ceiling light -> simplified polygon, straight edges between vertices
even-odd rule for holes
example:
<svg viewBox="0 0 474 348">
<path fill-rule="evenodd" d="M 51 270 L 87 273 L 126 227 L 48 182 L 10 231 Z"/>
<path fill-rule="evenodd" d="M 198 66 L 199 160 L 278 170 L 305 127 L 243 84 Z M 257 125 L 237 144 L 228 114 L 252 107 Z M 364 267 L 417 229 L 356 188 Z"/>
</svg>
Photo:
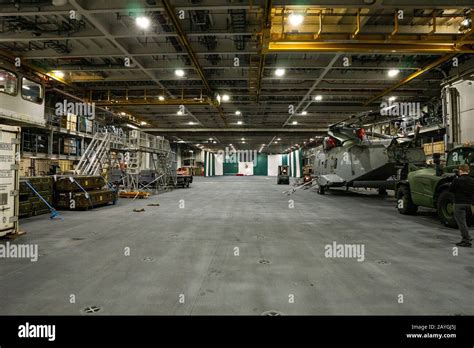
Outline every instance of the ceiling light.
<svg viewBox="0 0 474 348">
<path fill-rule="evenodd" d="M 196 124 L 195 123 L 191 121 L 187 124 L 192 125 Z"/>
<path fill-rule="evenodd" d="M 246 140 L 244 139 L 246 138 L 241 138 L 242 141 Z"/>
<path fill-rule="evenodd" d="M 278 144 L 278 141 L 275 141 L 274 144 Z"/>
<path fill-rule="evenodd" d="M 297 26 L 303 23 L 304 19 L 303 15 L 291 13 L 288 18 L 289 21 L 292 26 Z"/>
<path fill-rule="evenodd" d="M 242 125 L 243 122 L 242 121 L 238 121 L 237 123 L 238 125 Z"/>
<path fill-rule="evenodd" d="M 243 141 L 242 140 L 242 144 L 245 144 L 247 142 Z"/>
<path fill-rule="evenodd" d="M 389 101 L 394 101 L 398 98 L 395 96 L 391 96 L 390 98 L 389 96 Z"/>
<path fill-rule="evenodd" d="M 230 100 L 230 96 L 228 94 L 224 94 L 222 97 L 222 101 L 225 102 L 226 102 Z"/>
<path fill-rule="evenodd" d="M 235 115 L 239 116 L 240 114 L 241 116 L 241 113 L 238 109 L 236 112 L 235 110 Z"/>
<path fill-rule="evenodd" d="M 293 121 L 292 123 L 293 125 L 297 125 L 299 123 L 297 121 Z"/>
<path fill-rule="evenodd" d="M 394 77 L 398 75 L 400 72 L 400 70 L 396 69 L 390 69 L 388 72 L 388 76 L 390 77 Z"/>
<path fill-rule="evenodd" d="M 60 71 L 53 71 L 53 75 L 59 78 L 64 78 L 65 75 L 64 72 Z"/>
<path fill-rule="evenodd" d="M 161 101 L 164 101 L 165 99 L 165 97 L 161 95 L 157 98 Z"/>
<path fill-rule="evenodd" d="M 307 115 L 307 111 L 302 111 L 301 115 Z"/>
<path fill-rule="evenodd" d="M 321 101 L 323 98 L 323 96 L 321 95 L 316 95 L 314 98 L 315 101 Z"/>
<path fill-rule="evenodd" d="M 183 115 L 184 114 L 180 109 L 178 112 L 177 110 L 177 115 Z"/>
<path fill-rule="evenodd" d="M 142 16 L 136 18 L 136 22 L 137 26 L 143 29 L 147 29 L 150 25 L 150 21 L 149 18 Z"/>
<path fill-rule="evenodd" d="M 277 138 L 278 141 L 281 141 L 281 138 Z"/>
<path fill-rule="evenodd" d="M 214 140 L 213 143 L 216 144 L 218 142 Z"/>
<path fill-rule="evenodd" d="M 30 87 L 25 85 L 23 85 L 22 88 L 28 90 L 30 90 Z"/>
<path fill-rule="evenodd" d="M 213 139 L 214 138 L 209 138 L 208 140 L 212 141 Z"/>
<path fill-rule="evenodd" d="M 175 71 L 175 75 L 179 77 L 183 77 L 185 73 L 184 70 L 180 69 L 176 69 Z"/>
<path fill-rule="evenodd" d="M 285 75 L 285 69 L 280 68 L 275 70 L 275 74 L 277 77 L 281 77 Z"/>
<path fill-rule="evenodd" d="M 472 21 L 471 18 L 466 17 L 460 24 L 459 31 L 461 33 L 465 33 L 471 30 L 472 25 Z"/>
<path fill-rule="evenodd" d="M 142 122 L 141 120 L 140 125 L 143 126 L 147 125 L 147 122 L 143 121 Z"/>
</svg>

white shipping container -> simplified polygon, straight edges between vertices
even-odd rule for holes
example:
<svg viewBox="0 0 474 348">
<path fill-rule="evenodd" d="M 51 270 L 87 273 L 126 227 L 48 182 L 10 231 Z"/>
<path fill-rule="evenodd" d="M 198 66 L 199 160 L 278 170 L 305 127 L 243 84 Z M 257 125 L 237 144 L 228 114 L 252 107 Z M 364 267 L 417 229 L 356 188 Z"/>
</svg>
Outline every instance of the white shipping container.
<svg viewBox="0 0 474 348">
<path fill-rule="evenodd" d="M 21 128 L 17 126 L 12 126 L 0 125 L 0 237 L 10 233 L 15 233 L 18 231 L 19 187 L 20 136 Z"/>
</svg>

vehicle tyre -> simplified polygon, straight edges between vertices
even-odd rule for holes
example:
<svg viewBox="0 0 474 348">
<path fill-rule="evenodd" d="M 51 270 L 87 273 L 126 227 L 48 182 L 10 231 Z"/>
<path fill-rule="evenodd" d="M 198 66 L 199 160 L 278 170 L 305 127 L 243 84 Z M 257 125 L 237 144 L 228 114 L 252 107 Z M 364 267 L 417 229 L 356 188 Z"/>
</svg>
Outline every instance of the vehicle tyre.
<svg viewBox="0 0 474 348">
<path fill-rule="evenodd" d="M 325 187 L 320 185 L 321 186 L 318 186 L 317 194 L 318 192 L 318 194 L 323 195 L 325 194 L 325 189 L 326 191 Z"/>
<path fill-rule="evenodd" d="M 403 185 L 398 188 L 396 193 L 397 201 L 397 208 L 400 214 L 407 215 L 415 215 L 418 209 L 418 206 L 413 203 L 409 187 L 405 185 Z"/>
<path fill-rule="evenodd" d="M 458 227 L 454 217 L 454 212 L 453 214 L 454 206 L 454 195 L 446 190 L 441 192 L 438 198 L 437 203 L 437 209 L 438 215 L 442 223 L 446 226 L 454 228 Z"/>
</svg>

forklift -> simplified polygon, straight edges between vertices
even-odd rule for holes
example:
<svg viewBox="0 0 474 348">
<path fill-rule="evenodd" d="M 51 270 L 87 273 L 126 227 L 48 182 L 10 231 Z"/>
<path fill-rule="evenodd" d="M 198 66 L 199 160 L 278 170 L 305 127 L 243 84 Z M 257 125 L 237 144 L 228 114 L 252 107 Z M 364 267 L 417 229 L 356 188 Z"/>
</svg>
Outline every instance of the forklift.
<svg viewBox="0 0 474 348">
<path fill-rule="evenodd" d="M 284 184 L 288 185 L 290 184 L 289 175 L 289 166 L 287 165 L 282 165 L 278 166 L 278 175 L 277 184 Z"/>
</svg>

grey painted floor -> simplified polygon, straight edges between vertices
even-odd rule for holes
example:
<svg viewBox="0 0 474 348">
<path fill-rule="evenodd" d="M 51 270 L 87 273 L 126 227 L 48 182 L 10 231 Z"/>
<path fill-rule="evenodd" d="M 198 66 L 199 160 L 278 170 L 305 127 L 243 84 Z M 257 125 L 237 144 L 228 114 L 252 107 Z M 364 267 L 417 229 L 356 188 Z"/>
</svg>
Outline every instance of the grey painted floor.
<svg viewBox="0 0 474 348">
<path fill-rule="evenodd" d="M 300 191 L 289 197 L 281 193 L 289 186 L 276 185 L 276 178 L 256 177 L 215 177 L 211 178 L 196 178 L 190 189 L 180 189 L 134 202 L 123 199 L 116 205 L 85 212 L 62 212 L 65 221 L 50 221 L 46 215 L 23 220 L 22 227 L 28 233 L 16 239 L 13 243 L 38 243 L 41 256 L 36 263 L 21 259 L 0 259 L 0 314 L 62 314 L 79 315 L 84 307 L 94 305 L 103 308 L 98 314 L 259 314 L 273 309 L 288 314 L 474 314 L 474 249 L 460 249 L 459 256 L 453 256 L 453 244 L 459 240 L 458 231 L 442 227 L 431 212 L 420 216 L 404 217 L 398 214 L 392 197 L 382 198 L 374 194 L 337 193 L 320 196 L 310 190 Z M 365 260 L 326 258 L 324 246 L 333 243 L 362 243 L 365 248 Z M 131 210 L 145 207 L 146 212 L 136 213 Z M 130 256 L 124 256 L 124 248 L 130 248 Z M 289 199 L 294 200 L 294 209 L 289 209 Z M 70 294 L 75 294 L 76 302 L 70 303 Z M 160 207 L 146 206 L 159 201 Z M 184 208 L 179 208 L 180 200 L 184 200 Z M 259 260 L 269 260 L 269 264 L 261 264 Z M 180 303 L 180 294 L 184 294 L 184 303 Z M 403 303 L 398 303 L 399 295 L 403 295 Z M 235 256 L 236 247 L 240 256 Z"/>
</svg>

